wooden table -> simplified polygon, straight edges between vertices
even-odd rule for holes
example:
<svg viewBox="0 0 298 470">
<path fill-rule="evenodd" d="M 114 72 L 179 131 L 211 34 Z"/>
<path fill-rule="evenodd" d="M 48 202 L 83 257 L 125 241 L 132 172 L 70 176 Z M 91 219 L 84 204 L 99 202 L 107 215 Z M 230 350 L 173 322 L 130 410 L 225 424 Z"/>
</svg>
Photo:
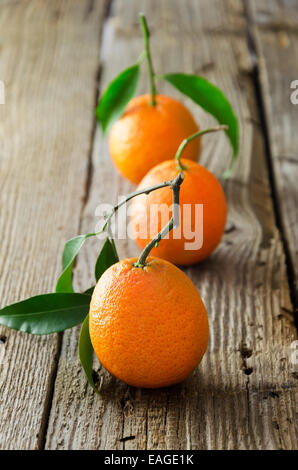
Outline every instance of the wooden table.
<svg viewBox="0 0 298 470">
<path fill-rule="evenodd" d="M 298 135 L 297 128 L 298 106 L 291 103 L 291 82 L 298 78 L 298 0 L 185 0 L 94 0 L 0 0 L 0 78 L 6 86 L 6 105 L 0 105 L 1 211 L 0 227 L 1 306 L 40 293 L 53 291 L 60 270 L 61 254 L 65 240 L 77 234 L 93 230 L 96 222 L 95 209 L 100 202 L 115 202 L 119 196 L 131 192 L 132 186 L 118 175 L 109 159 L 107 147 L 95 119 L 94 110 L 100 94 L 112 77 L 136 60 L 143 47 L 137 12 L 144 11 L 151 27 L 153 58 L 157 73 L 179 71 L 202 74 L 223 89 L 233 104 L 240 119 L 241 135 L 240 157 L 233 178 L 224 184 L 229 206 L 229 220 L 224 238 L 219 248 L 208 261 L 185 270 L 198 287 L 208 310 L 211 330 L 210 347 L 201 365 L 187 381 L 172 388 L 152 391 L 131 388 L 111 377 L 96 362 L 94 367 L 102 383 L 101 397 L 97 397 L 87 383 L 79 363 L 77 351 L 78 328 L 47 337 L 35 337 L 0 327 L 0 449 L 297 449 L 297 433 L 295 429 L 295 392 L 297 388 L 297 368 L 291 359 L 291 345 L 296 337 L 294 313 L 297 308 L 298 247 Z M 205 136 L 201 162 L 219 176 L 227 165 L 230 149 L 224 136 Z M 76 285 L 79 290 L 92 282 L 92 268 L 100 246 L 98 240 L 83 251 L 76 268 Z M 190 102 L 186 101 L 203 128 L 214 121 Z M 132 240 L 118 243 L 121 256 L 136 255 L 138 251 Z M 138 93 L 148 90 L 147 78 L 144 73 Z M 166 86 L 159 85 L 159 91 L 179 96 Z"/>
</svg>

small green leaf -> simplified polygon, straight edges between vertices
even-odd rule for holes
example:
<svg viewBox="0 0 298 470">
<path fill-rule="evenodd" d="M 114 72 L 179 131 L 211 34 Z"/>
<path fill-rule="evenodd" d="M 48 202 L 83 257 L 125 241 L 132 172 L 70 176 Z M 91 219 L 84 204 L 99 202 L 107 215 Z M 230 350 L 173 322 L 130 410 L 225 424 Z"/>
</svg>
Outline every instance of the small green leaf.
<svg viewBox="0 0 298 470">
<path fill-rule="evenodd" d="M 222 91 L 206 79 L 205 78 L 194 75 L 176 73 L 174 74 L 164 74 L 159 77 L 167 81 L 180 91 L 191 99 L 205 110 L 216 118 L 219 123 L 227 125 L 229 129 L 225 131 L 231 143 L 233 150 L 233 155 L 229 169 L 225 175 L 229 174 L 238 153 L 239 143 L 238 120 L 230 103 Z"/>
<path fill-rule="evenodd" d="M 138 63 L 122 71 L 107 87 L 100 100 L 96 110 L 96 116 L 101 125 L 104 135 L 107 130 L 122 114 L 128 102 L 135 94 L 139 78 L 140 69 Z"/>
<path fill-rule="evenodd" d="M 89 313 L 85 319 L 82 325 L 80 333 L 79 342 L 79 356 L 82 367 L 85 373 L 87 379 L 89 383 L 95 392 L 99 395 L 99 392 L 94 383 L 92 374 L 93 354 L 93 349 L 89 333 Z"/>
<path fill-rule="evenodd" d="M 97 282 L 99 278 L 100 278 L 103 273 L 112 265 L 119 261 L 119 259 L 114 242 L 114 240 L 107 237 L 99 255 L 96 262 L 95 269 L 95 277 Z"/>
<path fill-rule="evenodd" d="M 43 335 L 63 331 L 81 323 L 84 319 L 89 310 L 90 299 L 90 295 L 75 293 L 51 293 L 32 297 L 23 301 L 7 306 L 0 310 L 0 324 L 5 325 L 13 329 L 37 335 Z"/>
<path fill-rule="evenodd" d="M 62 258 L 62 272 L 58 279 L 56 286 L 56 292 L 74 292 L 72 281 L 72 271 L 74 262 L 76 257 L 84 243 L 88 235 L 81 235 L 71 239 L 66 242 L 63 253 Z"/>
</svg>

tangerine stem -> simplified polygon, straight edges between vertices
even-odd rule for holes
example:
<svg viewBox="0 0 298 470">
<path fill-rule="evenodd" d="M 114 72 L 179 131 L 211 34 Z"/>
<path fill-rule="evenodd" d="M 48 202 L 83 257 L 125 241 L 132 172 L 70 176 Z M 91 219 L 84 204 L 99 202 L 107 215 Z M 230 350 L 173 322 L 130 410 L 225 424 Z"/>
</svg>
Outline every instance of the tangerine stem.
<svg viewBox="0 0 298 470">
<path fill-rule="evenodd" d="M 180 161 L 181 155 L 185 148 L 188 144 L 190 142 L 196 138 L 200 136 L 208 133 L 220 131 L 224 130 L 228 130 L 228 126 L 224 125 L 221 125 L 213 128 L 209 128 L 195 133 L 183 140 L 179 147 L 175 156 L 175 158 L 177 162 L 177 168 L 181 171 L 185 169 L 181 163 Z"/>
<path fill-rule="evenodd" d="M 90 236 L 97 235 L 101 233 L 105 230 L 106 230 L 109 225 L 110 220 L 120 207 L 127 203 L 128 201 L 137 196 L 143 194 L 148 194 L 151 192 L 165 187 L 172 186 L 174 180 L 170 180 L 172 181 L 166 181 L 158 184 L 151 187 L 136 191 L 128 195 L 121 201 L 112 208 L 111 212 L 107 215 L 106 220 L 103 226 L 100 231 L 95 233 L 96 234 L 90 234 Z"/>
<path fill-rule="evenodd" d="M 152 62 L 149 42 L 150 34 L 146 19 L 144 14 L 140 12 L 140 19 L 143 35 L 145 47 L 145 52 L 148 64 L 151 93 L 151 100 L 150 105 L 155 107 L 156 103 L 156 99 L 155 98 L 156 94 L 155 75 Z"/>
<path fill-rule="evenodd" d="M 150 252 L 155 245 L 162 239 L 174 228 L 179 226 L 180 215 L 179 212 L 179 203 L 180 187 L 184 179 L 184 175 L 181 171 L 174 180 L 173 179 L 170 186 L 173 193 L 173 214 L 170 220 L 154 238 L 149 242 L 141 253 L 136 263 L 135 262 L 133 266 L 142 268 L 145 266 L 146 260 Z"/>
</svg>

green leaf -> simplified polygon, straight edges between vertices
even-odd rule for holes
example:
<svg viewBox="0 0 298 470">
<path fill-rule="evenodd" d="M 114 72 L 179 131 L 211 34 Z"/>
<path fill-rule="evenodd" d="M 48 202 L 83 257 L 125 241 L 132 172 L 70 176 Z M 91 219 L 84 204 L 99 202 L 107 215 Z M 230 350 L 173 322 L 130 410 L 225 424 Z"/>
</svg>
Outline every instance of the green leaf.
<svg viewBox="0 0 298 470">
<path fill-rule="evenodd" d="M 226 173 L 225 176 L 230 172 L 237 155 L 239 147 L 239 143 L 238 120 L 230 103 L 222 91 L 206 79 L 205 78 L 194 75 L 176 73 L 174 74 L 164 74 L 159 77 L 167 81 L 180 91 L 191 99 L 209 113 L 214 116 L 219 123 L 227 125 L 229 129 L 225 131 L 231 143 L 233 150 L 233 156 L 231 161 L 230 168 Z"/>
<path fill-rule="evenodd" d="M 79 356 L 82 367 L 85 373 L 87 379 L 89 383 L 97 394 L 100 394 L 94 383 L 92 374 L 93 354 L 93 349 L 89 333 L 89 313 L 85 319 L 82 325 L 80 333 L 79 342 Z"/>
<path fill-rule="evenodd" d="M 90 299 L 90 295 L 75 293 L 49 293 L 51 294 L 38 295 L 17 303 L 7 306 L 0 310 L 0 324 L 5 325 L 13 329 L 37 335 L 43 335 L 63 331 L 81 323 L 84 319 L 89 310 Z"/>
<path fill-rule="evenodd" d="M 114 242 L 114 240 L 107 237 L 99 255 L 96 262 L 95 269 L 95 277 L 97 282 L 99 278 L 100 278 L 103 273 L 112 265 L 119 261 L 119 259 Z"/>
<path fill-rule="evenodd" d="M 101 125 L 104 134 L 110 126 L 121 116 L 128 102 L 135 94 L 139 78 L 140 69 L 138 63 L 122 71 L 107 87 L 100 100 L 96 110 L 96 116 Z"/>
<path fill-rule="evenodd" d="M 84 294 L 92 296 L 95 286 L 91 286 L 91 287 L 84 291 Z"/>
<path fill-rule="evenodd" d="M 74 292 L 72 281 L 72 275 L 73 265 L 76 257 L 84 243 L 88 235 L 81 235 L 71 239 L 66 242 L 63 253 L 62 260 L 62 272 L 58 279 L 56 286 L 56 292 Z"/>
</svg>

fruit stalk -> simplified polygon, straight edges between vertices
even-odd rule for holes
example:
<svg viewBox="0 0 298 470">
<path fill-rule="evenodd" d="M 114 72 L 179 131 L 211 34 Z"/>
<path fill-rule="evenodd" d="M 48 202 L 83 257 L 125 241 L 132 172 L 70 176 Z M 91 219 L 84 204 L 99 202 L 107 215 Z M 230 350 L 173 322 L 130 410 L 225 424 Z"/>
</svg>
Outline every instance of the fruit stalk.
<svg viewBox="0 0 298 470">
<path fill-rule="evenodd" d="M 175 160 L 177 161 L 177 169 L 181 171 L 185 169 L 181 163 L 180 160 L 182 153 L 184 149 L 188 144 L 190 142 L 196 138 L 205 134 L 224 130 L 228 130 L 228 126 L 224 125 L 220 125 L 213 128 L 209 128 L 204 130 L 199 131 L 195 133 L 183 140 L 179 147 L 175 156 Z"/>
<path fill-rule="evenodd" d="M 147 60 L 148 64 L 149 74 L 151 93 L 151 100 L 150 105 L 155 107 L 156 103 L 156 99 L 155 98 L 156 94 L 155 75 L 152 62 L 150 50 L 149 41 L 150 34 L 149 30 L 145 16 L 141 12 L 140 17 L 140 19 L 143 35 L 145 47 L 145 53 Z"/>
<path fill-rule="evenodd" d="M 155 245 L 160 242 L 160 240 L 164 238 L 172 229 L 179 226 L 179 221 L 180 217 L 179 210 L 179 203 L 180 187 L 184 179 L 184 175 L 181 171 L 177 176 L 172 182 L 170 186 L 172 190 L 173 194 L 173 214 L 170 220 L 154 238 L 149 242 L 140 255 L 137 262 L 133 266 L 142 268 L 145 266 L 146 260 L 150 252 Z"/>
<path fill-rule="evenodd" d="M 95 233 L 90 234 L 90 236 L 94 235 L 98 235 L 108 229 L 110 221 L 112 217 L 117 211 L 119 208 L 135 197 L 142 194 L 148 194 L 153 191 L 166 187 L 170 186 L 171 188 L 174 183 L 175 179 L 170 181 L 166 181 L 156 185 L 140 190 L 133 192 L 128 195 L 121 201 L 113 207 L 111 211 L 106 217 L 105 223 L 104 224 L 100 231 Z"/>
</svg>

